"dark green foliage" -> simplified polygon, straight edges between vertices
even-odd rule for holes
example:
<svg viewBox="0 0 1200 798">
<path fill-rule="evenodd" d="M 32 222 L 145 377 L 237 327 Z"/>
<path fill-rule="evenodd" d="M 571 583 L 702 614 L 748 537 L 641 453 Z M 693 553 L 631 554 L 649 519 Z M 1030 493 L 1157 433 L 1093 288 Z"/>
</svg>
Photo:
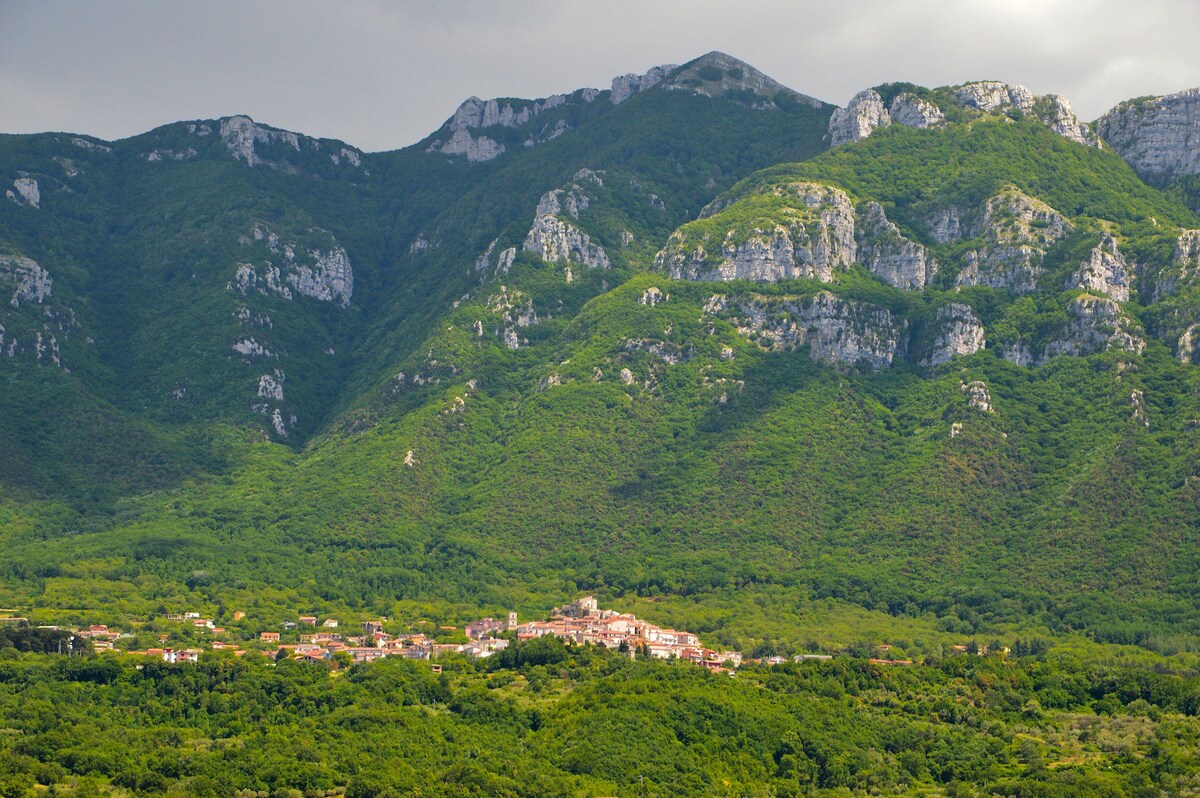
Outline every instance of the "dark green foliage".
<svg viewBox="0 0 1200 798">
<path fill-rule="evenodd" d="M 743 670 L 735 679 L 688 665 L 629 661 L 623 656 L 570 647 L 554 669 L 528 664 L 518 672 L 492 667 L 490 676 L 467 663 L 455 664 L 453 677 L 431 675 L 428 663 L 384 661 L 355 667 L 342 679 L 306 665 L 214 658 L 195 666 L 123 663 L 112 657 L 60 661 L 30 655 L 3 664 L 0 714 L 11 733 L 0 738 L 0 783 L 19 792 L 33 784 L 115 786 L 143 794 L 236 795 L 241 790 L 370 796 L 422 793 L 530 796 L 583 794 L 730 795 L 765 789 L 780 796 L 839 790 L 861 795 L 882 788 L 902 794 L 979 789 L 985 794 L 1131 795 L 1183 786 L 1196 765 L 1196 718 L 1188 709 L 1197 679 L 1059 661 L 957 656 L 938 666 L 886 669 L 858 660 Z M 1058 705 L 1053 693 L 1064 680 L 1081 688 Z M 487 690 L 500 674 L 509 676 L 502 686 Z"/>
</svg>

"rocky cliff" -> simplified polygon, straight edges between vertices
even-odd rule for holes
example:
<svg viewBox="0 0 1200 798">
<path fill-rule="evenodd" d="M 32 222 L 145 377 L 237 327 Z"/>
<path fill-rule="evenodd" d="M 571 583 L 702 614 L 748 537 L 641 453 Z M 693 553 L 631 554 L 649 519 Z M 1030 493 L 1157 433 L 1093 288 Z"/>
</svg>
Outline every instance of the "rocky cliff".
<svg viewBox="0 0 1200 798">
<path fill-rule="evenodd" d="M 344 308 L 350 305 L 354 284 L 353 270 L 346 252 L 327 231 L 317 230 L 306 231 L 304 238 L 320 243 L 311 247 L 282 237 L 264 224 L 257 224 L 245 235 L 240 237 L 240 243 L 247 250 L 250 260 L 238 263 L 233 278 L 227 285 L 227 290 L 235 290 L 244 295 L 252 293 L 271 294 L 292 300 L 294 289 L 297 294 L 324 302 L 335 302 Z"/>
<path fill-rule="evenodd" d="M 1155 181 L 1200 174 L 1200 87 L 1169 95 L 1132 100 L 1119 104 L 1096 121 L 1096 128 L 1100 136 L 1144 178 Z"/>
<path fill-rule="evenodd" d="M 425 151 L 465 157 L 468 162 L 486 162 L 501 156 L 516 144 L 523 148 L 531 148 L 555 138 L 572 129 L 571 111 L 592 103 L 603 94 L 596 88 L 582 88 L 568 94 L 558 94 L 536 100 L 468 98 L 428 141 Z M 777 109 L 780 102 L 800 103 L 817 109 L 825 106 L 820 101 L 786 87 L 747 64 L 726 54 L 714 51 L 681 66 L 671 64 L 655 66 L 644 73 L 629 73 L 612 78 L 608 99 L 612 106 L 620 105 L 633 96 L 650 90 L 679 91 L 706 97 L 722 97 L 761 110 Z"/>
<path fill-rule="evenodd" d="M 539 201 L 533 223 L 522 245 L 523 249 L 553 263 L 573 262 L 592 268 L 610 268 L 611 262 L 604 248 L 594 241 L 574 223 L 563 218 L 567 216 L 577 221 L 581 211 L 589 208 L 590 200 L 586 193 L 588 186 L 603 187 L 603 178 L 591 170 L 584 169 L 577 173 L 573 182 L 565 188 L 546 192 Z"/>
<path fill-rule="evenodd" d="M 886 106 L 880 91 L 874 88 L 861 91 L 853 97 L 844 109 L 836 109 L 830 119 L 829 130 L 831 146 L 864 139 L 875 131 L 893 124 L 922 129 L 938 126 L 944 122 L 946 112 L 951 110 L 968 117 L 997 113 L 1004 113 L 1035 118 L 1060 135 L 1077 142 L 1096 147 L 1099 143 L 1094 133 L 1076 117 L 1068 101 L 1060 95 L 1052 94 L 1037 96 L 1024 86 L 994 81 L 980 81 L 956 86 L 923 91 L 927 96 L 923 97 L 908 91 L 897 92 Z"/>
<path fill-rule="evenodd" d="M 904 236 L 896 225 L 889 221 L 882 206 L 875 202 L 869 202 L 859 211 L 857 228 L 858 248 L 858 260 L 871 272 L 890 285 L 906 290 L 922 290 L 934 276 L 937 266 L 925 247 Z"/>
<path fill-rule="evenodd" d="M 970 306 L 959 303 L 952 303 L 937 309 L 934 321 L 935 335 L 929 350 L 921 359 L 921 365 L 936 366 L 948 362 L 958 356 L 968 356 L 985 348 L 986 336 L 983 324 Z"/>
<path fill-rule="evenodd" d="M 701 280 L 751 279 L 760 282 L 775 282 L 782 279 L 813 278 L 827 282 L 831 280 L 835 271 L 848 269 L 856 259 L 855 212 L 849 196 L 843 190 L 817 183 L 802 182 L 774 188 L 771 195 L 785 202 L 781 209 L 771 204 L 771 213 L 739 223 L 727 222 L 721 214 L 682 228 L 672 235 L 665 248 L 655 256 L 654 266 L 678 279 Z"/>
<path fill-rule="evenodd" d="M 903 356 L 906 323 L 894 317 L 887 309 L 869 304 L 841 299 L 830 292 L 822 292 L 809 299 L 792 299 L 784 297 L 728 297 L 718 295 L 709 300 L 707 308 L 716 315 L 733 323 L 740 333 L 758 341 L 759 345 L 772 350 L 784 350 L 807 346 L 814 360 L 838 366 L 865 366 L 876 369 L 890 365 L 896 357 Z"/>
<path fill-rule="evenodd" d="M 1130 298 L 1131 269 L 1119 249 L 1116 241 L 1111 235 L 1105 234 L 1099 244 L 1090 251 L 1088 257 L 1068 279 L 1065 287 L 1069 289 L 1079 288 L 1092 293 L 1105 294 L 1119 302 L 1127 302 Z"/>
<path fill-rule="evenodd" d="M 983 240 L 983 246 L 966 254 L 966 262 L 956 279 L 959 286 L 983 285 L 1022 294 L 1033 292 L 1043 271 L 1042 261 L 1047 248 L 1067 235 L 1072 229 L 1071 224 L 1056 210 L 1040 200 L 1029 196 L 1014 187 L 1010 188 L 986 201 L 977 231 L 971 231 Z"/>
</svg>

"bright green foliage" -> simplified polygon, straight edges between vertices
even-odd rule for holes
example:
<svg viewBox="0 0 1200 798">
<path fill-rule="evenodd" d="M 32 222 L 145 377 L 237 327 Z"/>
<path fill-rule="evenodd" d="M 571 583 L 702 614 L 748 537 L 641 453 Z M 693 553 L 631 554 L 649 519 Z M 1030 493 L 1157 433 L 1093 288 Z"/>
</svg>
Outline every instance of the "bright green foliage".
<svg viewBox="0 0 1200 798">
<path fill-rule="evenodd" d="M 923 667 L 886 667 L 852 659 L 740 671 L 734 678 L 688 665 L 640 661 L 546 639 L 519 645 L 509 662 L 446 661 L 440 677 L 422 664 L 393 658 L 330 675 L 326 667 L 285 660 L 273 665 L 260 656 L 206 658 L 198 665 L 174 666 L 114 658 L 12 657 L 0 662 L 0 715 L 11 732 L 0 738 L 0 785 L 18 796 L 37 783 L 116 794 L 158 795 L 335 794 L 353 795 L 822 795 L 977 790 L 986 795 L 1138 795 L 1148 789 L 1185 790 L 1195 769 L 1199 686 L 1194 678 L 1079 663 L 1059 656 L 1016 659 L 959 655 Z"/>
</svg>

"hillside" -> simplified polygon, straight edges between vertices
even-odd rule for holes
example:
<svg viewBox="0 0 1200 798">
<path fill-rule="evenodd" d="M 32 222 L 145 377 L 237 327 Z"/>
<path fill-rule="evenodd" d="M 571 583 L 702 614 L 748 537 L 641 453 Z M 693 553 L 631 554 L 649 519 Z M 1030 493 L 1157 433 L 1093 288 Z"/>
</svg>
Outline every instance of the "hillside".
<svg viewBox="0 0 1200 798">
<path fill-rule="evenodd" d="M 1065 98 L 993 80 L 931 88 L 895 83 L 866 89 L 836 109 L 719 52 L 540 99 L 470 97 L 420 143 L 381 154 L 236 117 L 176 122 L 119 142 L 60 132 L 0 138 L 0 794 L 157 796 L 654 795 L 1195 795 L 1200 699 L 1200 220 L 1196 198 L 1195 91 L 1125 102 L 1092 124 L 1078 119 Z M 585 635 L 555 609 L 587 593 L 603 601 Z M 475 641 L 474 620 L 499 637 Z"/>
<path fill-rule="evenodd" d="M 610 91 L 583 90 L 537 101 L 468 99 L 442 129 L 407 150 L 376 154 L 259 125 L 244 117 L 179 123 L 115 144 L 62 135 L 6 138 L 5 156 L 40 193 L 5 203 L 0 225 L 16 295 L 3 317 L 12 357 L 5 359 L 3 480 L 5 603 L 73 613 L 112 601 L 140 615 L 168 598 L 224 605 L 250 596 L 279 612 L 299 599 L 330 607 L 542 608 L 579 589 L 616 597 L 660 596 L 732 643 L 755 646 L 820 599 L 959 634 L 980 634 L 1019 624 L 1160 648 L 1189 646 L 1196 613 L 1197 511 L 1195 215 L 1177 195 L 1148 185 L 1058 98 L 990 82 L 931 90 L 893 84 L 863 93 L 838 112 L 718 53 L 685 65 L 615 79 Z"/>
</svg>

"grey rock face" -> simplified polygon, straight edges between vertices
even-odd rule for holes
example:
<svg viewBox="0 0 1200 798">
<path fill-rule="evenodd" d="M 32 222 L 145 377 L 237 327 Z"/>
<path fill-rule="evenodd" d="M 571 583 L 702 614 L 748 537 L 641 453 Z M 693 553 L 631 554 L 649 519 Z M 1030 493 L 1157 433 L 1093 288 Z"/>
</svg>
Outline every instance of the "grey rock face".
<svg viewBox="0 0 1200 798">
<path fill-rule="evenodd" d="M 265 374 L 260 376 L 258 381 L 257 394 L 258 397 L 279 401 L 284 401 L 283 385 L 284 377 L 282 371 L 276 370 L 273 374 Z"/>
<path fill-rule="evenodd" d="M 596 268 L 607 268 L 611 265 L 608 255 L 602 246 L 592 241 L 589 236 L 573 224 L 565 220 L 564 215 L 578 221 L 581 212 L 589 208 L 590 200 L 585 191 L 588 185 L 603 186 L 602 176 L 591 170 L 583 169 L 575 174 L 573 182 L 564 188 L 550 191 L 541 197 L 535 212 L 534 222 L 522 245 L 524 250 L 532 252 L 549 262 L 573 262 Z M 506 271 L 511 264 L 511 256 L 507 264 L 499 263 Z M 502 262 L 506 253 L 501 253 Z"/>
<path fill-rule="evenodd" d="M 1175 94 L 1144 100 L 1121 103 L 1096 121 L 1099 135 L 1145 179 L 1164 179 L 1200 173 L 1200 87 Z"/>
<path fill-rule="evenodd" d="M 811 358 L 832 365 L 864 365 L 877 369 L 891 364 L 895 357 L 903 354 L 902 339 L 904 323 L 897 320 L 884 308 L 864 303 L 842 300 L 826 291 L 808 300 L 757 298 L 732 299 L 724 312 L 731 314 L 731 320 L 743 335 L 757 335 L 760 343 L 768 348 L 782 350 L 809 345 Z"/>
<path fill-rule="evenodd" d="M 990 394 L 987 384 L 982 381 L 974 381 L 962 385 L 963 392 L 967 394 L 968 400 L 968 406 L 972 409 L 981 412 L 989 413 L 994 412 Z"/>
<path fill-rule="evenodd" d="M 495 332 L 507 348 L 515 350 L 529 342 L 518 333 L 518 329 L 538 324 L 541 321 L 530 298 L 518 290 L 510 290 L 505 286 L 501 285 L 498 293 L 488 298 L 486 305 L 490 311 L 498 317 L 501 325 Z M 482 330 L 482 320 L 478 326 Z"/>
<path fill-rule="evenodd" d="M 925 129 L 939 125 L 944 121 L 944 114 L 937 106 L 910 93 L 904 92 L 895 96 L 889 107 L 889 115 L 892 122 L 908 127 L 920 129 Z"/>
<path fill-rule="evenodd" d="M 1076 117 L 1068 101 L 1060 95 L 1052 94 L 1038 98 L 1039 102 L 1035 109 L 1044 124 L 1056 133 L 1076 142 L 1090 146 L 1099 146 L 1099 142 L 1095 134 Z"/>
<path fill-rule="evenodd" d="M 1019 366 L 1033 366 L 1037 362 L 1028 344 L 1022 341 L 1016 341 L 1002 348 L 999 355 L 1005 360 Z"/>
<path fill-rule="evenodd" d="M 569 103 L 567 95 L 557 94 L 546 98 L 526 103 L 494 99 L 485 101 L 473 96 L 463 102 L 443 127 L 446 136 L 436 140 L 427 148 L 426 152 L 440 152 L 447 155 L 465 155 L 469 162 L 481 162 L 491 160 L 505 152 L 505 147 L 489 136 L 471 132 L 492 127 L 516 128 L 524 125 L 546 112 Z M 531 146 L 554 138 L 570 128 L 560 119 L 561 123 L 530 137 L 524 144 Z M 584 92 L 584 102 L 592 102 L 597 94 Z"/>
<path fill-rule="evenodd" d="M 832 147 L 843 143 L 864 139 L 876 130 L 894 123 L 913 128 L 924 129 L 941 124 L 944 120 L 944 115 L 938 107 L 908 92 L 902 92 L 894 97 L 889 107 L 885 108 L 880 95 L 873 89 L 866 89 L 855 95 L 844 109 L 836 109 L 830 119 L 829 128 Z"/>
<path fill-rule="evenodd" d="M 937 310 L 935 317 L 937 331 L 931 349 L 921 361 L 921 365 L 936 366 L 945 363 L 957 356 L 971 355 L 983 349 L 987 343 L 984 326 L 971 307 L 960 303 L 952 303 Z"/>
<path fill-rule="evenodd" d="M 30 206 L 36 208 L 40 208 L 40 190 L 36 180 L 28 177 L 23 177 L 14 180 L 12 190 L 6 191 L 6 196 L 17 204 Z"/>
<path fill-rule="evenodd" d="M 936 264 L 923 246 L 903 236 L 895 224 L 889 221 L 882 206 L 870 201 L 859 215 L 857 255 L 859 261 L 870 271 L 889 284 L 905 290 L 922 290 L 936 272 Z"/>
<path fill-rule="evenodd" d="M 251 168 L 263 162 L 255 150 L 256 143 L 270 143 L 283 141 L 299 152 L 299 139 L 297 134 L 288 131 L 276 130 L 257 125 L 247 116 L 235 116 L 220 120 L 220 136 L 235 159 L 244 160 Z"/>
<path fill-rule="evenodd" d="M 963 230 L 960 210 L 955 206 L 950 206 L 933 213 L 926 221 L 927 233 L 936 241 L 941 244 L 947 244 L 961 240 L 963 236 Z"/>
<path fill-rule="evenodd" d="M 112 148 L 104 144 L 77 137 L 71 139 L 72 144 L 87 151 L 104 153 L 108 154 L 112 152 Z"/>
<path fill-rule="evenodd" d="M 610 100 L 614 106 L 619 104 L 635 94 L 659 84 L 667 74 L 676 69 L 678 65 L 661 65 L 652 68 L 643 74 L 630 73 L 612 78 Z"/>
<path fill-rule="evenodd" d="M 1027 87 L 994 81 L 983 81 L 965 84 L 954 91 L 955 95 L 967 105 L 985 113 L 1009 109 L 1033 115 L 1058 134 L 1079 143 L 1091 146 L 1099 146 L 1099 142 L 1091 130 L 1076 117 L 1068 101 L 1060 95 L 1054 94 L 1035 96 Z"/>
<path fill-rule="evenodd" d="M 1032 293 L 1036 289 L 1038 279 L 1042 273 L 1042 259 L 1047 248 L 1067 235 L 1072 228 L 1062 215 L 1048 205 L 1015 189 L 1011 188 L 986 202 L 981 224 L 985 244 L 981 249 L 968 253 L 966 265 L 959 274 L 956 283 L 961 286 L 982 285 L 1005 289 L 1018 294 Z"/>
<path fill-rule="evenodd" d="M 980 81 L 966 84 L 956 89 L 953 93 L 965 104 L 986 113 L 1011 107 L 1024 112 L 1032 112 L 1036 98 L 1031 91 L 1023 86 L 1003 83 L 998 81 Z"/>
<path fill-rule="evenodd" d="M 1187 327 L 1180 336 L 1176 346 L 1176 356 L 1181 363 L 1197 363 L 1197 357 L 1200 353 L 1200 322 Z M 0 346 L 3 342 L 0 335 Z"/>
<path fill-rule="evenodd" d="M 1111 298 L 1082 295 L 1073 300 L 1068 306 L 1069 321 L 1059 337 L 1047 344 L 1040 360 L 1044 362 L 1059 354 L 1086 355 L 1112 350 L 1140 353 L 1144 350 L 1146 342 L 1136 328 L 1132 319 L 1123 312 L 1119 304 Z"/>
<path fill-rule="evenodd" d="M 274 357 L 273 353 L 250 336 L 245 338 L 239 338 L 230 348 L 248 360 L 258 357 Z"/>
<path fill-rule="evenodd" d="M 686 227 L 673 234 L 666 247 L 656 255 L 655 266 L 676 279 L 719 281 L 749 279 L 761 282 L 775 282 L 782 279 L 813 278 L 827 282 L 832 280 L 834 271 L 847 269 L 856 259 L 855 215 L 852 203 L 844 191 L 817 183 L 802 182 L 793 184 L 786 189 L 801 205 L 787 221 L 764 224 L 747 231 L 729 230 L 718 252 L 710 252 L 704 242 L 691 242 Z"/>
<path fill-rule="evenodd" d="M 1180 287 L 1193 282 L 1200 273 L 1200 230 L 1191 230 L 1185 229 L 1180 231 L 1176 244 L 1172 264 L 1155 275 L 1152 300 L 1157 301 L 1174 292 Z"/>
<path fill-rule="evenodd" d="M 1094 293 L 1106 294 L 1119 302 L 1129 301 L 1130 291 L 1130 270 L 1114 239 L 1106 234 L 1100 244 L 1091 250 L 1089 256 L 1069 278 L 1065 287 L 1069 289 L 1078 288 Z"/>
<path fill-rule="evenodd" d="M 866 89 L 855 95 L 850 101 L 845 109 L 835 109 L 829 121 L 829 130 L 832 146 L 837 146 L 844 143 L 864 139 L 877 129 L 891 124 L 891 117 L 884 107 L 881 96 L 874 89 Z"/>
<path fill-rule="evenodd" d="M 330 251 L 313 250 L 309 253 L 312 260 L 312 266 L 300 264 L 287 274 L 287 279 L 300 294 L 321 301 L 337 301 L 344 308 L 349 306 L 353 290 L 353 273 L 347 253 L 339 246 Z"/>
<path fill-rule="evenodd" d="M 523 244 L 523 249 L 536 254 L 548 262 L 574 262 L 596 268 L 608 268 L 611 264 L 603 247 L 591 241 L 590 237 L 577 227 L 553 215 L 547 214 L 537 216 Z"/>
<path fill-rule="evenodd" d="M 642 295 L 638 300 L 640 304 L 650 307 L 654 307 L 669 300 L 670 295 L 663 292 L 657 286 L 652 286 L 644 291 Z"/>
<path fill-rule="evenodd" d="M 472 136 L 469 130 L 463 128 L 453 132 L 448 140 L 444 142 L 437 142 L 426 149 L 430 152 L 440 152 L 447 155 L 465 155 L 469 162 L 482 162 L 491 160 L 504 153 L 505 146 L 484 135 Z"/>
<path fill-rule="evenodd" d="M 260 223 L 251 229 L 251 235 L 243 238 L 241 243 L 246 246 L 264 246 L 268 258 L 261 269 L 248 262 L 238 263 L 234 277 L 226 286 L 227 290 L 240 292 L 244 295 L 252 293 L 271 294 L 292 300 L 294 288 L 296 293 L 319 301 L 336 302 L 344 308 L 350 305 L 354 282 L 353 271 L 348 254 L 326 231 L 314 231 L 328 240 L 327 248 L 310 248 L 307 252 L 307 260 L 298 258 L 296 254 L 300 246 L 295 242 L 285 242 L 280 236 Z"/>
<path fill-rule="evenodd" d="M 624 348 L 627 352 L 635 352 L 639 351 L 646 352 L 659 358 L 667 365 L 672 366 L 688 361 L 693 357 L 694 351 L 691 346 L 682 347 L 672 342 L 653 339 L 630 339 L 625 341 Z"/>
<path fill-rule="evenodd" d="M 35 335 L 35 358 L 38 365 L 52 365 L 58 367 L 62 367 L 59 344 L 54 335 L 48 333 L 38 332 Z"/>
<path fill-rule="evenodd" d="M 51 294 L 53 280 L 50 274 L 32 259 L 18 255 L 0 255 L 0 279 L 13 285 L 14 291 L 10 299 L 10 305 L 15 308 L 20 306 L 21 302 L 42 304 Z"/>
<path fill-rule="evenodd" d="M 190 147 L 180 151 L 168 149 L 156 149 L 144 154 L 145 159 L 150 162 L 173 161 L 183 161 L 192 159 L 198 155 L 198 151 Z"/>
</svg>

